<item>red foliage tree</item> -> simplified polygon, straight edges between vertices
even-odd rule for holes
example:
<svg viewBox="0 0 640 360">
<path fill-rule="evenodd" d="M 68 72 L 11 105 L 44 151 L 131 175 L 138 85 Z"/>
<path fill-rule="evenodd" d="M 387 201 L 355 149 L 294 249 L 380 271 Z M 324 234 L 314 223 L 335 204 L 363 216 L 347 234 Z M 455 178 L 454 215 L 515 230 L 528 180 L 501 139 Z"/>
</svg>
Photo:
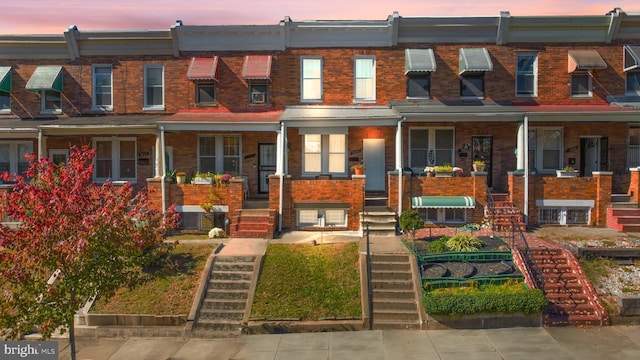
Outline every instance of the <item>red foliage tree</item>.
<svg viewBox="0 0 640 360">
<path fill-rule="evenodd" d="M 30 166 L 25 176 L 3 174 L 4 178 L 15 182 L 11 190 L 0 195 L 0 214 L 10 217 L 15 227 L 0 225 L 0 329 L 4 329 L 5 337 L 12 337 L 37 327 L 44 338 L 48 338 L 57 328 L 68 329 L 72 341 L 74 314 L 90 299 L 97 295 L 108 299 L 120 286 L 131 285 L 142 266 L 148 263 L 153 252 L 162 242 L 165 231 L 176 224 L 176 213 L 172 208 L 164 215 L 150 207 L 145 191 L 135 193 L 131 185 L 115 186 L 109 183 L 99 185 L 92 182 L 94 151 L 86 147 L 72 149 L 68 164 L 55 164 L 49 159 L 38 160 L 33 154 L 27 156 Z M 72 342 L 72 359 L 75 355 L 74 343 Z M 56 281 L 51 276 L 58 273 Z"/>
</svg>

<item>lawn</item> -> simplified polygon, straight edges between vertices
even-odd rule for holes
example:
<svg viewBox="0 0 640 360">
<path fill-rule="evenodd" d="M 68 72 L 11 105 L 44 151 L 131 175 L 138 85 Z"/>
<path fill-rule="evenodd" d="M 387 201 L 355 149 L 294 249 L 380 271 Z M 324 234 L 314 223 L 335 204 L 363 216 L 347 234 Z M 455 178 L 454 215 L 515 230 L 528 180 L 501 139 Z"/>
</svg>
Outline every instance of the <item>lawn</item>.
<svg viewBox="0 0 640 360">
<path fill-rule="evenodd" d="M 324 318 L 361 318 L 362 314 L 361 308 L 358 243 L 340 243 L 314 246 L 310 244 L 270 244 L 267 250 L 257 287 L 252 309 L 251 317 L 255 319 L 274 319 L 293 318 L 305 320 L 316 320 Z"/>
<path fill-rule="evenodd" d="M 189 313 L 193 301 L 193 297 L 198 285 L 206 260 L 216 246 L 212 244 L 178 244 L 173 250 L 168 257 L 164 260 L 162 268 L 146 269 L 144 273 L 144 282 L 131 289 L 121 287 L 107 303 L 98 298 L 91 310 L 94 313 L 113 314 L 117 313 L 126 314 L 180 315 Z"/>
</svg>

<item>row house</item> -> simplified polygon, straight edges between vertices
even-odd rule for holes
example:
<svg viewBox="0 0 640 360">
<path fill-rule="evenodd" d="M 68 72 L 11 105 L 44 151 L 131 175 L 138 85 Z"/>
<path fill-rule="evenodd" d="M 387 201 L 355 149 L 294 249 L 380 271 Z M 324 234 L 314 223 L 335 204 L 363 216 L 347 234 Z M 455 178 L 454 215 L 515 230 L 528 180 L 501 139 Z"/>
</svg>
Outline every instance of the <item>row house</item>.
<svg viewBox="0 0 640 360">
<path fill-rule="evenodd" d="M 19 173 L 25 170 L 24 154 L 31 152 L 64 163 L 71 146 L 88 144 L 96 150 L 94 180 L 131 183 L 149 192 L 159 209 L 176 204 L 185 230 L 224 226 L 236 237 L 271 236 L 282 230 L 360 230 L 366 223 L 383 233 L 395 233 L 395 218 L 405 210 L 415 208 L 435 227 L 481 222 L 495 202 L 507 203 L 528 224 L 575 224 L 616 227 L 613 209 L 619 201 L 637 208 L 640 185 L 640 15 L 631 15 L 617 8 L 601 16 L 511 16 L 508 12 L 486 17 L 403 17 L 395 13 L 384 20 L 294 21 L 287 17 L 277 25 L 191 26 L 178 21 L 166 31 L 82 31 L 73 26 L 59 35 L 0 35 L 0 171 Z M 174 172 L 185 172 L 190 179 L 199 173 L 230 174 L 233 178 L 222 186 L 172 182 Z M 456 168 L 456 177 L 435 177 L 430 170 L 445 163 Z M 556 171 L 571 166 L 576 177 L 558 177 Z M 352 166 L 364 164 L 364 174 L 352 174 Z M 476 160 L 485 163 L 484 171 L 472 171 Z M 203 203 L 212 203 L 212 211 L 203 209 Z"/>
</svg>

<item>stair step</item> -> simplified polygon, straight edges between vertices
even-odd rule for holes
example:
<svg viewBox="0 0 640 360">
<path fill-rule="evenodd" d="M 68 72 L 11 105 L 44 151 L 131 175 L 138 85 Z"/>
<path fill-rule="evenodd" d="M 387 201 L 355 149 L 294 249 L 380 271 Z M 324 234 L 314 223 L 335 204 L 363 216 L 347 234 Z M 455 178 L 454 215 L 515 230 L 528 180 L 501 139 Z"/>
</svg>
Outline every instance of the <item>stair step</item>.
<svg viewBox="0 0 640 360">
<path fill-rule="evenodd" d="M 538 255 L 562 255 L 562 249 L 560 248 L 547 248 L 535 247 L 531 247 L 531 251 L 534 256 L 534 257 Z"/>
<path fill-rule="evenodd" d="M 390 271 L 409 272 L 411 271 L 411 267 L 409 263 L 402 263 L 382 262 L 371 262 L 371 271 Z"/>
<path fill-rule="evenodd" d="M 199 330 L 222 331 L 236 331 L 240 332 L 242 328 L 242 323 L 238 321 L 232 320 L 231 321 L 219 319 L 220 320 L 215 320 L 199 319 L 196 324 L 196 328 Z"/>
<path fill-rule="evenodd" d="M 548 313 L 555 314 L 583 315 L 592 315 L 596 314 L 596 310 L 594 308 L 591 304 L 550 304 L 547 310 Z"/>
<path fill-rule="evenodd" d="M 242 271 L 224 271 L 216 270 L 211 272 L 210 280 L 251 280 L 254 272 Z"/>
<path fill-rule="evenodd" d="M 251 264 L 255 261 L 256 257 L 254 256 L 216 256 L 215 260 L 217 264 L 218 263 L 232 263 Z"/>
<path fill-rule="evenodd" d="M 209 282 L 209 289 L 219 289 L 244 290 L 248 290 L 250 287 L 251 281 L 239 280 L 217 280 Z"/>
<path fill-rule="evenodd" d="M 534 257 L 535 260 L 538 265 L 545 264 L 566 264 L 567 260 L 565 256 L 563 255 L 559 255 L 539 254 L 535 254 Z"/>
<path fill-rule="evenodd" d="M 399 263 L 403 263 L 401 264 L 409 263 L 409 256 L 407 255 L 382 254 L 377 254 L 375 255 L 371 255 L 371 262 L 377 262 L 394 263 L 392 262 Z"/>
<path fill-rule="evenodd" d="M 400 272 L 396 271 L 386 271 L 382 270 L 382 271 L 372 269 L 371 279 L 390 280 L 412 280 L 412 273 L 407 271 Z"/>
<path fill-rule="evenodd" d="M 380 320 L 385 320 L 408 321 L 415 321 L 419 320 L 419 314 L 415 309 L 411 310 L 378 310 L 380 311 L 374 309 L 373 315 L 374 323 Z"/>
<path fill-rule="evenodd" d="M 239 321 L 243 320 L 244 314 L 244 310 L 220 309 L 206 309 L 202 308 L 200 311 L 199 320 L 200 323 L 200 319 L 207 320 L 222 320 Z"/>
<path fill-rule="evenodd" d="M 571 265 L 565 264 L 547 263 L 543 263 L 545 264 L 538 264 L 539 269 L 544 273 L 569 273 L 573 272 L 573 267 L 572 269 Z"/>
<path fill-rule="evenodd" d="M 544 287 L 545 293 L 578 293 L 576 294 L 585 293 L 582 285 L 578 283 L 549 283 L 545 281 Z"/>
<path fill-rule="evenodd" d="M 556 283 L 561 284 L 578 283 L 578 277 L 574 272 L 569 273 L 567 272 L 563 273 L 559 273 L 548 272 L 543 274 L 545 282 L 551 284 Z"/>
<path fill-rule="evenodd" d="M 640 232 L 640 225 L 622 225 L 621 231 L 624 232 Z"/>
<path fill-rule="evenodd" d="M 545 320 L 544 318 L 544 325 L 547 326 L 598 326 L 602 325 L 606 321 L 602 319 L 596 315 L 575 315 L 553 314 L 549 314 Z"/>
<path fill-rule="evenodd" d="M 415 301 L 415 294 L 413 290 L 403 290 L 381 289 L 373 289 L 373 300 L 385 300 L 383 299 L 391 300 L 410 300 Z"/>
<path fill-rule="evenodd" d="M 213 299 L 205 298 L 202 304 L 202 309 L 209 309 L 214 310 L 212 309 L 233 310 L 240 310 L 244 311 L 246 307 L 246 300 L 225 300 Z"/>
<path fill-rule="evenodd" d="M 388 300 L 382 299 L 377 299 L 375 296 L 373 299 L 373 306 L 374 312 L 379 311 L 384 311 L 389 310 L 396 311 L 417 311 L 417 305 L 414 299 L 409 300 L 399 299 Z"/>
<path fill-rule="evenodd" d="M 206 299 L 215 300 L 242 300 L 246 301 L 248 297 L 248 290 L 231 290 L 211 289 L 207 289 L 206 295 Z"/>
<path fill-rule="evenodd" d="M 396 330 L 400 329 L 409 330 L 420 330 L 421 326 L 420 321 L 398 321 L 392 320 L 381 319 L 377 320 L 374 320 L 373 328 L 376 330 Z"/>
<path fill-rule="evenodd" d="M 413 290 L 413 281 L 389 280 L 371 280 L 371 285 L 373 289 L 377 289 L 400 290 Z"/>
<path fill-rule="evenodd" d="M 555 304 L 589 304 L 589 298 L 587 295 L 580 293 L 547 293 L 546 296 L 547 300 Z"/>
</svg>

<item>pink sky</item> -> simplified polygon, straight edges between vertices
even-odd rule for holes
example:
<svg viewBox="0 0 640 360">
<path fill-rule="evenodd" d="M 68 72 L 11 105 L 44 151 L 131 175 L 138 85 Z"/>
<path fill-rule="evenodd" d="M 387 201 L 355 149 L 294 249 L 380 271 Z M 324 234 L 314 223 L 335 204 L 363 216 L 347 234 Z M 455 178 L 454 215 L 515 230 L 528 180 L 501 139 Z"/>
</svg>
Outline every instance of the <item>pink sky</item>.
<svg viewBox="0 0 640 360">
<path fill-rule="evenodd" d="M 513 16 L 536 15 L 603 15 L 617 6 L 627 12 L 640 14 L 640 0 L 618 0 L 614 2 L 601 0 L 541 0 L 533 1 L 423 0 L 321 0 L 194 0 L 186 1 L 164 0 L 62 0 L 57 2 L 48 0 L 13 0 L 2 5 L 2 20 L 0 24 L 0 34 L 61 34 L 71 25 L 77 25 L 80 30 L 166 30 L 179 18 L 185 25 L 276 24 L 286 16 L 290 16 L 293 20 L 367 19 L 382 20 L 397 10 L 401 16 L 470 16 L 487 15 L 496 16 L 502 11 L 509 11 Z"/>
</svg>

